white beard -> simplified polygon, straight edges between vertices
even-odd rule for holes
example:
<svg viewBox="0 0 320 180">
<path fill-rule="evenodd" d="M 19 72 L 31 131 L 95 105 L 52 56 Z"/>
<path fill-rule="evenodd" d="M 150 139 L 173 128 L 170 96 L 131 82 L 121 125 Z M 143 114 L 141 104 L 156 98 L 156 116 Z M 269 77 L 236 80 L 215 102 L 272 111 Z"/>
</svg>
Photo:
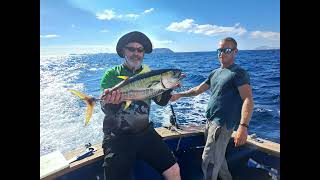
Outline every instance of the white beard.
<svg viewBox="0 0 320 180">
<path fill-rule="evenodd" d="M 139 63 L 134 63 L 127 59 L 127 57 L 125 57 L 126 61 L 127 64 L 131 67 L 136 70 L 140 68 L 142 64 L 142 61 L 139 61 Z"/>
</svg>

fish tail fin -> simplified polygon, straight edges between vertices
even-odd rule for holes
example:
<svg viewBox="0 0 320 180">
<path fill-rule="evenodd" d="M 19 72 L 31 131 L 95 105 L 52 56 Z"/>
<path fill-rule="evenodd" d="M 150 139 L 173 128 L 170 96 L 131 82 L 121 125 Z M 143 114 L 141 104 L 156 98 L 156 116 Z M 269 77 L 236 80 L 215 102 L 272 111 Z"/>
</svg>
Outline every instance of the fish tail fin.
<svg viewBox="0 0 320 180">
<path fill-rule="evenodd" d="M 81 99 L 85 101 L 88 101 L 86 100 L 93 98 L 80 92 L 75 90 L 69 89 L 68 90 L 68 91 L 77 96 Z"/>
<path fill-rule="evenodd" d="M 86 117 L 85 122 L 85 126 L 87 126 L 93 113 L 93 107 L 94 109 L 96 99 L 93 97 L 91 97 L 80 92 L 75 90 L 68 89 L 68 91 L 79 97 L 81 99 L 87 104 Z"/>
<path fill-rule="evenodd" d="M 85 126 L 87 126 L 92 116 L 94 107 L 95 105 L 95 101 L 90 102 L 92 103 L 87 103 L 86 117 L 85 122 Z"/>
</svg>

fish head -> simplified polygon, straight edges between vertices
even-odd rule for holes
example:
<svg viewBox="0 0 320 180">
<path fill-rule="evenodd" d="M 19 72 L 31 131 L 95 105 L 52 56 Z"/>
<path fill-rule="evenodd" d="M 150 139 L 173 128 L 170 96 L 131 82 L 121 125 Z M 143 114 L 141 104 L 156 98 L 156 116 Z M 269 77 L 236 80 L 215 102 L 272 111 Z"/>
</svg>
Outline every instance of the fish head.
<svg viewBox="0 0 320 180">
<path fill-rule="evenodd" d="M 169 89 L 172 88 L 176 87 L 177 83 L 179 83 L 180 80 L 185 77 L 185 76 L 180 69 L 171 69 L 167 71 L 163 73 L 162 72 L 161 78 L 162 76 L 162 83 L 165 87 Z"/>
</svg>

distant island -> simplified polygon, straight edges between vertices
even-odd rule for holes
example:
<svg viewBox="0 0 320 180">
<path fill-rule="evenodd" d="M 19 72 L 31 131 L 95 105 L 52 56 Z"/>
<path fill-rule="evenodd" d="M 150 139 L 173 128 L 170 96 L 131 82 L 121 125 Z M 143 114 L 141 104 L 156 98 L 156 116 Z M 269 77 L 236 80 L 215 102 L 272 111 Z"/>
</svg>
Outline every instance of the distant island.
<svg viewBox="0 0 320 180">
<path fill-rule="evenodd" d="M 174 53 L 174 51 L 173 51 L 168 48 L 156 48 L 154 49 L 153 49 L 152 53 Z"/>
<path fill-rule="evenodd" d="M 268 50 L 277 49 L 281 49 L 278 47 L 274 47 L 264 46 L 260 46 L 254 49 L 255 50 Z"/>
</svg>

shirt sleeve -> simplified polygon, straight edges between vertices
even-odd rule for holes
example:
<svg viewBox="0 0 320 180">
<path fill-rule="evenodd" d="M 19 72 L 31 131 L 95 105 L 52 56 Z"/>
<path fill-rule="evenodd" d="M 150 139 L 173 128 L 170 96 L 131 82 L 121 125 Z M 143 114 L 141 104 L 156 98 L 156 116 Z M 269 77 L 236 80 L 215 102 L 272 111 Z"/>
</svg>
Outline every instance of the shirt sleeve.
<svg viewBox="0 0 320 180">
<path fill-rule="evenodd" d="M 115 87 L 116 75 L 114 71 L 114 69 L 110 69 L 106 71 L 102 78 L 100 82 L 100 90 L 101 92 L 105 89 L 110 88 L 112 88 L 114 85 Z"/>
<path fill-rule="evenodd" d="M 210 84 L 211 78 L 213 75 L 215 71 L 212 71 L 204 82 L 208 85 L 210 86 L 211 82 Z"/>
<path fill-rule="evenodd" d="M 114 69 L 108 69 L 103 76 L 100 82 L 100 89 L 101 93 L 102 93 L 104 89 L 111 88 L 116 85 L 117 82 L 116 81 L 117 76 Z M 110 116 L 117 112 L 120 108 L 121 107 L 121 103 L 119 104 L 104 104 L 101 100 L 100 102 L 101 108 L 105 115 L 109 115 Z"/>
<path fill-rule="evenodd" d="M 236 87 L 239 87 L 245 84 L 249 84 L 250 86 L 250 78 L 248 73 L 243 69 L 239 69 L 238 71 L 237 69 L 234 79 L 234 83 Z"/>
</svg>

